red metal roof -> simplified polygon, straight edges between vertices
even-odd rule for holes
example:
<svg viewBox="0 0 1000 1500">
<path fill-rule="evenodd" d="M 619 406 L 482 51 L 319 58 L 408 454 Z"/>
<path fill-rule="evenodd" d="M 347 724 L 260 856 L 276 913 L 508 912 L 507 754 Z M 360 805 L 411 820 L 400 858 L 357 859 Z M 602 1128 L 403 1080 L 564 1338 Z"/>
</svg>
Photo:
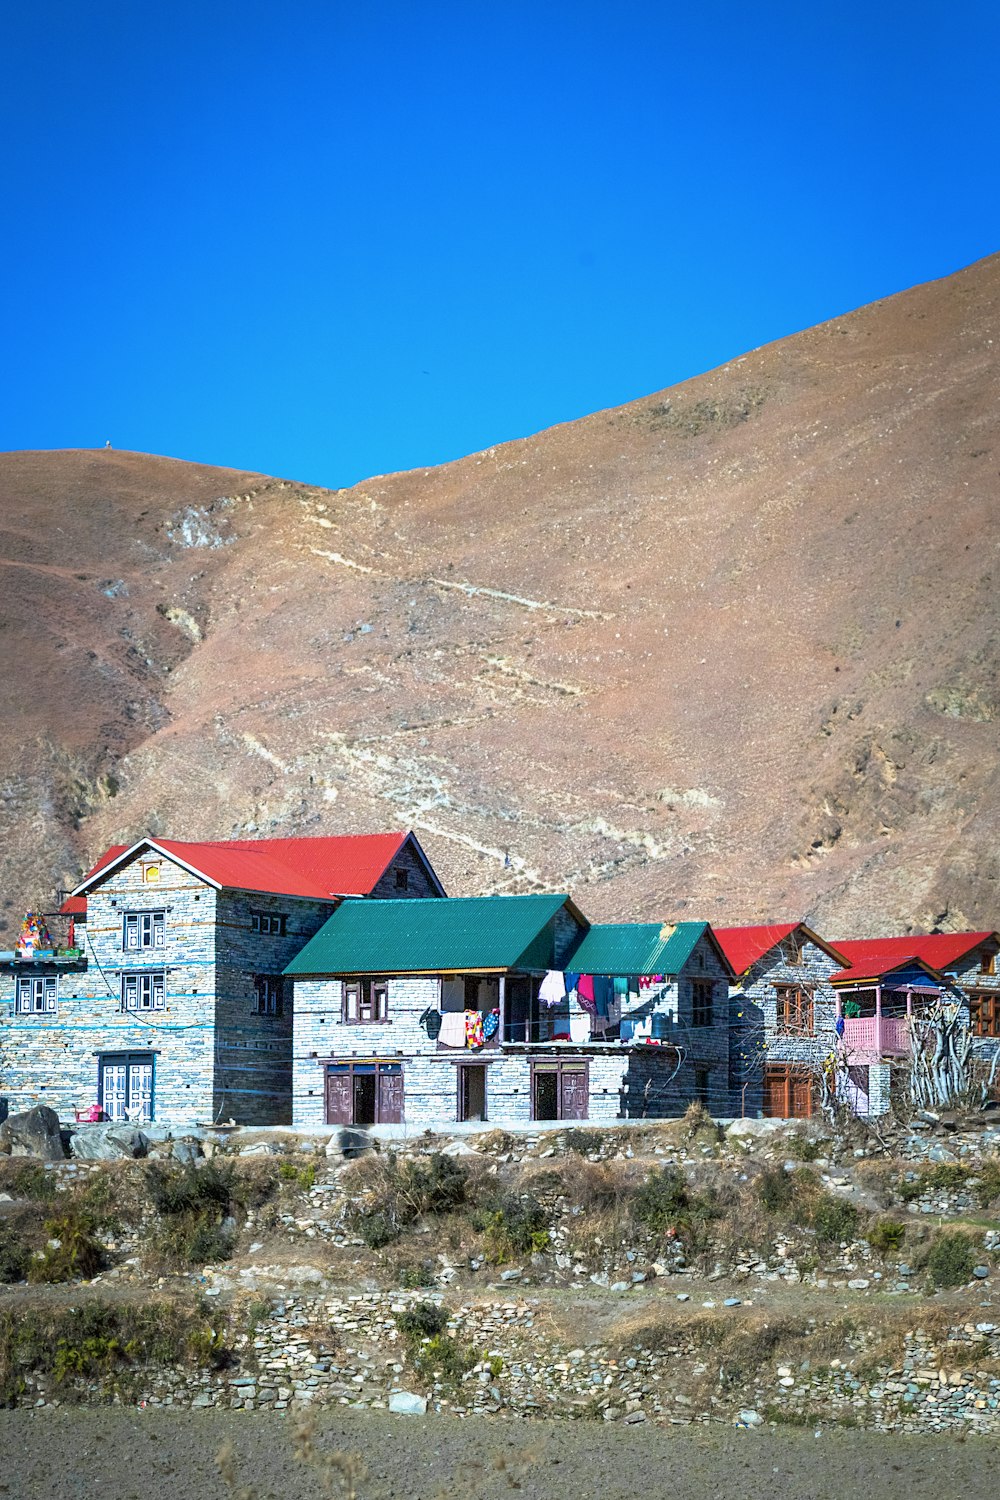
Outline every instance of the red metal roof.
<svg viewBox="0 0 1000 1500">
<path fill-rule="evenodd" d="M 107 851 L 61 909 L 68 912 L 102 873 L 124 855 L 146 846 L 172 857 L 219 887 L 327 900 L 337 896 L 362 896 L 370 893 L 410 835 L 400 832 L 370 835 L 190 842 L 165 839 L 145 839 L 131 846 L 115 846 Z"/>
<path fill-rule="evenodd" d="M 941 972 L 911 949 L 889 953 L 882 951 L 874 952 L 854 965 L 843 969 L 830 976 L 830 983 L 836 986 L 852 983 L 864 983 L 882 979 L 901 969 L 921 969 L 936 983 L 944 981 Z"/>
<path fill-rule="evenodd" d="M 993 939 L 1000 939 L 1000 934 L 988 931 L 944 934 L 916 935 L 836 942 L 836 948 L 847 960 L 847 967 L 857 973 L 863 968 L 863 977 L 875 977 L 899 966 L 900 962 L 911 957 L 919 959 L 938 972 L 952 968 L 969 953 Z"/>
<path fill-rule="evenodd" d="M 828 944 L 802 922 L 785 923 L 755 926 L 724 928 L 713 927 L 714 934 L 737 975 L 745 973 L 756 961 L 794 933 L 801 933 L 803 938 L 815 944 L 840 962 L 844 961 L 845 956 L 839 944 L 836 948 Z"/>
</svg>

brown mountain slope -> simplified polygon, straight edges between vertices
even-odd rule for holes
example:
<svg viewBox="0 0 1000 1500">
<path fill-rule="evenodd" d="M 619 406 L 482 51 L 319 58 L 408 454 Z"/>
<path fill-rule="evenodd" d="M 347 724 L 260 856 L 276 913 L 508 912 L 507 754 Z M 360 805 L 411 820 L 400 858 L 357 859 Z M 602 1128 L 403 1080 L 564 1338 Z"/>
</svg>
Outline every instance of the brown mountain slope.
<svg viewBox="0 0 1000 1500">
<path fill-rule="evenodd" d="M 431 470 L 381 477 L 341 493 L 134 454 L 83 452 L 10 454 L 0 459 L 4 566 L 0 816 L 2 891 L 13 907 L 73 877 L 107 843 L 153 829 L 189 837 L 415 826 L 452 891 L 570 887 L 593 917 L 697 915 L 725 923 L 806 914 L 825 931 L 862 934 L 911 924 L 996 925 L 1000 800 L 997 778 L 997 486 L 1000 467 L 1000 256 L 743 357 L 662 394 Z"/>
</svg>

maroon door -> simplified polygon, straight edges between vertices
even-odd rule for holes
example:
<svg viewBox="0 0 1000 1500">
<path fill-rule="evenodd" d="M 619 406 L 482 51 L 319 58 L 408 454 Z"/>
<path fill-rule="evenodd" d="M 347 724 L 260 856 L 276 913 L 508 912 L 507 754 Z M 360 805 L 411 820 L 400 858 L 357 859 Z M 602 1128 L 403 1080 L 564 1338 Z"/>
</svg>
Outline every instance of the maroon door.
<svg viewBox="0 0 1000 1500">
<path fill-rule="evenodd" d="M 384 1124 L 402 1124 L 404 1119 L 403 1077 L 401 1067 L 379 1068 L 378 1081 L 379 1098 L 378 1113 L 378 1122 Z"/>
<path fill-rule="evenodd" d="M 589 1112 L 589 1094 L 587 1069 L 585 1065 L 578 1068 L 564 1066 L 561 1071 L 561 1109 L 560 1114 L 562 1119 L 587 1119 Z"/>
<path fill-rule="evenodd" d="M 326 1123 L 331 1124 L 349 1125 L 353 1123 L 353 1085 L 351 1069 L 347 1066 L 342 1068 L 328 1068 L 326 1079 Z"/>
</svg>

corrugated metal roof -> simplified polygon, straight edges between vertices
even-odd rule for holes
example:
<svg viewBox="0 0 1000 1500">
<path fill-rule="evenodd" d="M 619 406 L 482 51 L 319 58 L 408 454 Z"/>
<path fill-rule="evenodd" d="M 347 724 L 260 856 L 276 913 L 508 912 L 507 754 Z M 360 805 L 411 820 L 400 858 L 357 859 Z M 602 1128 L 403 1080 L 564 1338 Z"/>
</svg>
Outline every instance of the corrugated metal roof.
<svg viewBox="0 0 1000 1500">
<path fill-rule="evenodd" d="M 890 953 L 876 952 L 857 964 L 833 973 L 830 977 L 831 985 L 838 986 L 868 982 L 909 970 L 927 975 L 935 982 L 942 981 L 942 973 L 910 949 L 904 953 L 894 952 Z"/>
<path fill-rule="evenodd" d="M 737 975 L 742 975 L 760 958 L 770 951 L 793 933 L 801 933 L 804 939 L 810 941 L 834 958 L 843 963 L 847 957 L 841 950 L 827 943 L 802 922 L 727 928 L 713 928 L 713 932 Z"/>
<path fill-rule="evenodd" d="M 563 894 L 450 898 L 442 900 L 373 900 L 344 902 L 285 970 L 289 975 L 441 972 L 513 968 L 534 944 L 532 967 L 549 967 L 553 964 L 552 943 L 536 944 L 535 940 L 569 898 Z"/>
<path fill-rule="evenodd" d="M 674 925 L 655 923 L 617 923 L 592 925 L 566 964 L 572 972 L 610 976 L 677 974 L 683 967 L 707 927 L 706 923 L 687 922 Z"/>
<path fill-rule="evenodd" d="M 1000 935 L 992 931 L 939 934 L 838 941 L 833 946 L 847 961 L 849 967 L 856 970 L 862 965 L 868 974 L 886 972 L 894 957 L 896 962 L 916 956 L 938 971 L 954 967 L 958 961 L 977 948 Z M 881 970 L 871 966 L 880 963 L 887 966 Z"/>
<path fill-rule="evenodd" d="M 218 887 L 326 900 L 341 895 L 368 895 L 411 834 L 397 832 L 369 835 L 191 842 L 156 838 L 109 849 L 73 894 L 84 894 L 116 860 L 146 845 L 176 859 Z"/>
</svg>

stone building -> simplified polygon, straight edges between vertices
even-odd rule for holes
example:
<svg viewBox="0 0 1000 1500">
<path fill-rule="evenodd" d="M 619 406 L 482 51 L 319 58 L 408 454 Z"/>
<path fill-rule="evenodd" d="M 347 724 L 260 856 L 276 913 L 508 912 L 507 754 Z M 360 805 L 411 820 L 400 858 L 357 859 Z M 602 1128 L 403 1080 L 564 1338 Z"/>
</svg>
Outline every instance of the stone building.
<svg viewBox="0 0 1000 1500">
<path fill-rule="evenodd" d="M 736 1113 L 750 1117 L 810 1117 L 817 1108 L 818 1079 L 825 1061 L 835 1049 L 838 1002 L 830 977 L 848 962 L 840 948 L 831 945 L 802 923 L 777 924 L 715 929 L 716 936 L 737 975 L 731 994 L 732 1017 L 730 1070 L 733 1090 L 739 1098 Z"/>
<path fill-rule="evenodd" d="M 12 1113 L 44 1102 L 66 1120 L 95 1109 L 112 1119 L 157 1120 L 180 1125 L 230 1120 L 249 1125 L 291 1122 L 292 1018 L 283 970 L 346 897 L 395 896 L 401 905 L 413 898 L 444 896 L 441 885 L 413 834 L 395 833 L 369 836 L 190 843 L 148 838 L 107 852 L 62 908 L 74 941 L 58 950 L 27 943 L 0 956 L 0 1091 Z"/>
<path fill-rule="evenodd" d="M 500 1125 L 566 1119 L 601 1121 L 682 1113 L 693 1096 L 728 1107 L 728 965 L 706 924 L 589 924 L 568 896 L 557 894 L 460 898 L 403 909 L 399 902 L 345 902 L 285 971 L 294 983 L 293 1121 L 300 1128 L 347 1124 L 420 1129 L 488 1119 Z"/>
</svg>

